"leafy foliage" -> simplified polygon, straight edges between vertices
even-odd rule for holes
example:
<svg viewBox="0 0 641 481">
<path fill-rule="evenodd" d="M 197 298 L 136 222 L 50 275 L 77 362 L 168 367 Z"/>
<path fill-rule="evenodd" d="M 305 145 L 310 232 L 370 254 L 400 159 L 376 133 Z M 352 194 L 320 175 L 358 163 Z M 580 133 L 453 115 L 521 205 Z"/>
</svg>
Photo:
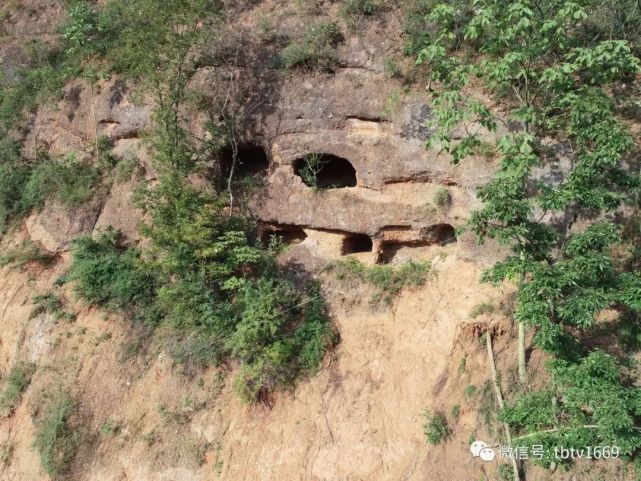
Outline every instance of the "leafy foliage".
<svg viewBox="0 0 641 481">
<path fill-rule="evenodd" d="M 388 7 L 385 0 L 345 0 L 341 7 L 341 12 L 350 26 L 355 27 L 364 20 L 384 12 Z"/>
<path fill-rule="evenodd" d="M 318 179 L 319 175 L 328 161 L 324 159 L 322 155 L 318 154 L 308 154 L 303 159 L 303 166 L 299 169 L 298 173 L 306 185 L 317 189 L 319 184 Z"/>
<path fill-rule="evenodd" d="M 552 382 L 547 389 L 525 395 L 504 411 L 503 418 L 524 433 L 517 441 L 546 445 L 547 462 L 551 460 L 554 443 L 578 447 L 603 444 L 618 445 L 629 455 L 636 455 L 640 446 L 638 393 L 610 356 L 585 344 L 581 335 L 595 326 L 599 312 L 612 307 L 624 314 L 638 312 L 641 277 L 614 260 L 613 249 L 625 250 L 618 226 L 604 218 L 635 198 L 640 178 L 625 167 L 636 154 L 635 143 L 618 111 L 616 93 L 639 72 L 641 63 L 634 53 L 640 47 L 627 22 L 635 14 L 625 9 L 627 2 L 546 2 L 493 0 L 434 4 L 428 7 L 418 63 L 426 67 L 434 93 L 434 133 L 428 143 L 450 153 L 455 163 L 477 153 L 483 142 L 482 133 L 495 135 L 499 168 L 495 178 L 477 192 L 484 206 L 472 214 L 470 227 L 481 240 L 489 238 L 512 247 L 513 254 L 487 271 L 482 278 L 489 282 L 514 281 L 518 287 L 515 320 L 536 329 L 535 342 L 552 356 L 550 367 Z M 468 85 L 474 77 L 508 113 L 499 119 L 490 106 L 469 93 Z M 555 181 L 545 174 L 560 163 L 568 166 Z M 579 231 L 573 227 L 579 218 L 588 220 L 588 226 Z M 510 122 L 512 127 L 497 134 L 498 122 Z M 462 125 L 467 134 L 456 140 L 452 134 Z"/>
<path fill-rule="evenodd" d="M 76 317 L 74 313 L 64 309 L 64 303 L 60 296 L 53 292 L 49 292 L 45 294 L 34 296 L 33 300 L 35 305 L 30 315 L 30 318 L 34 318 L 42 314 L 46 313 L 53 314 L 55 321 L 63 319 L 69 321 L 75 321 Z"/>
<path fill-rule="evenodd" d="M 544 445 L 546 455 L 540 462 L 546 465 L 558 461 L 554 455 L 554 448 L 560 446 L 618 446 L 622 455 L 632 456 L 641 446 L 641 437 L 638 432 L 638 421 L 641 416 L 641 393 L 637 388 L 628 386 L 620 367 L 612 356 L 596 350 L 576 363 L 556 359 L 550 365 L 553 383 L 544 390 L 521 396 L 500 414 L 501 418 L 524 434 L 513 439 L 516 445 Z"/>
<path fill-rule="evenodd" d="M 128 312 L 135 318 L 155 323 L 165 321 L 177 329 L 195 333 L 200 347 L 192 346 L 190 357 L 206 362 L 234 359 L 241 365 L 235 385 L 242 398 L 254 402 L 276 388 L 291 385 L 297 376 L 314 373 L 327 349 L 333 344 L 334 338 L 320 291 L 312 285 L 303 293 L 280 275 L 270 253 L 251 243 L 245 223 L 224 213 L 225 203 L 195 190 L 177 176 L 169 176 L 141 195 L 141 204 L 150 212 L 151 222 L 142 229 L 153 245 L 142 257 L 140 251 L 124 245 L 116 233 L 110 231 L 97 239 L 87 237 L 76 240 L 72 252 L 75 257 L 67 279 L 76 282 L 76 290 L 87 302 Z"/>
<path fill-rule="evenodd" d="M 66 278 L 69 282 L 76 281 L 74 286 L 77 293 L 89 303 L 101 305 L 111 309 L 129 309 L 134 318 L 141 318 L 151 322 L 155 321 L 154 312 L 150 307 L 154 299 L 156 284 L 156 279 L 153 274 L 145 270 L 138 250 L 124 246 L 120 235 L 111 229 L 96 239 L 89 237 L 80 237 L 75 240 L 71 250 L 74 261 Z"/>
<path fill-rule="evenodd" d="M 423 413 L 424 421 L 423 428 L 426 439 L 430 444 L 436 445 L 441 443 L 450 435 L 450 430 L 445 415 L 439 412 L 431 413 L 426 410 Z"/>
<path fill-rule="evenodd" d="M 450 207 L 452 200 L 450 192 L 447 188 L 439 188 L 434 195 L 433 202 L 437 207 L 444 208 Z"/>
</svg>

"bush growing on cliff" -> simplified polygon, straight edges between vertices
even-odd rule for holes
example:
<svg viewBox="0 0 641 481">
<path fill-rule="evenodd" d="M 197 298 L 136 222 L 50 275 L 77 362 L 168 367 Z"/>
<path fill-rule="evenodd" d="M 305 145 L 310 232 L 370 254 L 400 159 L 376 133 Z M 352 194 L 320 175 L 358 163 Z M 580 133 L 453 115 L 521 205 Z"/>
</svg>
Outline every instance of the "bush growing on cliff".
<svg viewBox="0 0 641 481">
<path fill-rule="evenodd" d="M 46 265 L 53 261 L 55 259 L 55 255 L 45 251 L 42 248 L 30 241 L 25 241 L 16 247 L 8 250 L 0 257 L 0 268 L 10 264 L 15 268 L 20 268 L 31 262 L 37 262 Z"/>
<path fill-rule="evenodd" d="M 68 277 L 82 298 L 91 303 L 128 312 L 135 318 L 157 323 L 163 321 L 181 331 L 194 333 L 206 348 L 203 359 L 217 361 L 228 359 L 239 363 L 241 372 L 234 383 L 243 400 L 254 401 L 276 388 L 291 385 L 297 377 L 313 373 L 333 341 L 333 333 L 320 290 L 312 285 L 303 291 L 282 277 L 271 253 L 251 243 L 244 220 L 227 216 L 225 202 L 197 191 L 177 175 L 161 179 L 160 184 L 141 195 L 141 203 L 149 212 L 152 221 L 142 230 L 153 244 L 143 255 L 136 249 L 124 246 L 115 232 L 109 232 L 96 239 L 84 237 L 75 241 L 72 253 L 74 258 Z"/>
<path fill-rule="evenodd" d="M 345 0 L 341 8 L 341 13 L 347 20 L 348 24 L 354 27 L 367 18 L 372 17 L 385 11 L 387 7 L 385 0 Z"/>
<path fill-rule="evenodd" d="M 41 416 L 35 420 L 36 430 L 33 446 L 38 452 L 43 469 L 54 479 L 60 479 L 69 468 L 69 464 L 75 456 L 80 440 L 80 433 L 71 425 L 71 418 L 74 411 L 74 402 L 67 394 L 59 393 L 46 400 Z"/>
<path fill-rule="evenodd" d="M 450 435 L 450 430 L 445 415 L 439 412 L 432 413 L 426 410 L 423 413 L 424 420 L 423 429 L 426 439 L 429 443 L 435 445 L 440 444 Z"/>
<path fill-rule="evenodd" d="M 296 68 L 319 69 L 319 70 L 330 71 L 336 67 L 337 61 L 335 50 L 337 46 L 342 40 L 343 37 L 337 24 L 333 23 L 323 23 L 311 27 L 301 38 L 292 42 L 285 48 L 281 54 L 281 60 L 283 67 L 287 69 Z"/>
<path fill-rule="evenodd" d="M 70 208 L 77 207 L 91 200 L 94 195 L 101 176 L 97 168 L 88 163 L 75 161 L 72 157 L 60 160 L 52 159 L 46 159 L 32 170 L 22 192 L 21 201 L 21 209 L 26 212 L 34 208 L 38 209 L 43 207 L 46 199 L 55 198 L 63 205 Z"/>
<path fill-rule="evenodd" d="M 35 371 L 35 366 L 33 363 L 19 362 L 14 365 L 6 376 L 4 388 L 0 396 L 0 417 L 5 417 L 11 415 L 31 381 L 32 376 Z"/>
<path fill-rule="evenodd" d="M 136 319 L 142 319 L 153 323 L 155 319 L 153 308 L 157 281 L 154 273 L 147 269 L 141 258 L 141 253 L 137 249 L 124 246 L 122 237 L 111 229 L 95 239 L 91 237 L 80 237 L 75 240 L 71 250 L 74 260 L 66 278 L 68 282 L 75 282 L 74 287 L 79 296 L 90 303 L 103 306 L 109 309 L 126 309 Z"/>
</svg>

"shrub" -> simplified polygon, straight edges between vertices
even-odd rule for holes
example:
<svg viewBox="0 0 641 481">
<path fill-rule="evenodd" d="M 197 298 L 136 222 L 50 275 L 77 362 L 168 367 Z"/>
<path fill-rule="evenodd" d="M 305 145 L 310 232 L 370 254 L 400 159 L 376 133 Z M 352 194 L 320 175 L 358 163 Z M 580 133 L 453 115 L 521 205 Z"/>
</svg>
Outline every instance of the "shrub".
<svg viewBox="0 0 641 481">
<path fill-rule="evenodd" d="M 342 15 L 347 18 L 348 22 L 353 24 L 357 23 L 365 18 L 374 16 L 384 11 L 386 7 L 384 0 L 345 0 L 341 8 Z"/>
<path fill-rule="evenodd" d="M 247 401 L 255 401 L 268 392 L 279 386 L 291 385 L 297 376 L 314 374 L 324 354 L 333 342 L 333 333 L 327 315 L 323 299 L 317 286 L 311 285 L 307 292 L 307 297 L 302 298 L 292 285 L 284 281 L 275 281 L 271 279 L 261 279 L 254 284 L 247 287 L 243 301 L 245 305 L 242 317 L 228 342 L 233 355 L 243 361 L 243 366 L 235 382 L 235 388 L 241 398 Z"/>
<path fill-rule="evenodd" d="M 434 2 L 431 0 L 413 0 L 405 13 L 404 26 L 403 30 L 405 38 L 404 54 L 415 58 L 421 50 L 430 40 L 430 33 L 427 16 L 430 12 Z"/>
<path fill-rule="evenodd" d="M 122 160 L 117 163 L 114 178 L 115 183 L 121 183 L 129 181 L 134 173 L 136 173 L 139 167 L 139 160 L 137 156 L 133 154 L 127 153 Z"/>
<path fill-rule="evenodd" d="M 448 208 L 451 204 L 451 195 L 448 189 L 444 188 L 439 188 L 434 195 L 433 202 L 437 207 L 442 208 Z"/>
<path fill-rule="evenodd" d="M 6 417 L 12 414 L 15 408 L 21 399 L 22 395 L 29 385 L 31 381 L 32 376 L 35 371 L 35 364 L 24 362 L 17 362 L 11 369 L 7 376 L 4 389 L 0 395 L 0 416 Z"/>
<path fill-rule="evenodd" d="M 104 423 L 102 423 L 99 429 L 100 433 L 105 436 L 112 435 L 117 435 L 120 430 L 120 425 L 116 422 L 111 419 L 107 419 Z"/>
<path fill-rule="evenodd" d="M 70 419 L 74 410 L 74 401 L 65 394 L 58 394 L 49 400 L 40 419 L 35 420 L 37 429 L 34 440 L 33 446 L 38 451 L 43 469 L 55 479 L 68 470 L 69 464 L 75 455 L 79 444 L 80 434 L 71 426 Z"/>
<path fill-rule="evenodd" d="M 492 303 L 484 302 L 479 304 L 478 304 L 471 310 L 470 315 L 471 318 L 475 318 L 480 316 L 484 314 L 490 314 L 495 311 L 495 307 Z"/>
<path fill-rule="evenodd" d="M 67 281 L 76 281 L 75 290 L 85 301 L 112 309 L 123 309 L 133 313 L 135 318 L 151 321 L 155 320 L 153 307 L 156 285 L 156 278 L 140 259 L 140 251 L 125 246 L 121 235 L 110 229 L 96 239 L 87 236 L 77 238 L 72 245 L 73 262 L 68 273 Z"/>
<path fill-rule="evenodd" d="M 450 430 L 448 426 L 446 417 L 442 413 L 438 412 L 433 414 L 426 410 L 423 413 L 424 420 L 423 429 L 427 442 L 434 445 L 442 443 L 450 434 Z"/>
<path fill-rule="evenodd" d="M 63 319 L 70 321 L 73 321 L 77 318 L 75 314 L 64 309 L 64 304 L 61 298 L 56 293 L 50 292 L 46 294 L 34 296 L 33 301 L 35 305 L 30 315 L 30 319 L 45 313 L 52 314 L 56 321 Z"/>
<path fill-rule="evenodd" d="M 287 69 L 298 68 L 316 69 L 330 71 L 336 66 L 337 62 L 335 51 L 336 46 L 342 41 L 343 37 L 337 24 L 333 23 L 323 23 L 312 27 L 304 34 L 302 38 L 290 43 L 283 51 L 280 56 L 283 67 Z"/>
<path fill-rule="evenodd" d="M 308 154 L 303 158 L 304 164 L 299 170 L 298 173 L 306 185 L 314 188 L 318 188 L 318 176 L 327 162 L 320 154 Z"/>
<path fill-rule="evenodd" d="M 398 78 L 402 77 L 402 71 L 397 62 L 394 58 L 386 58 L 384 61 L 384 71 L 392 78 Z"/>
<path fill-rule="evenodd" d="M 0 235 L 4 230 L 6 222 L 11 218 L 21 214 L 20 200 L 22 195 L 22 191 L 29 177 L 32 168 L 27 164 L 21 161 L 18 143 L 5 138 L 0 140 Z"/>
<path fill-rule="evenodd" d="M 500 481 L 514 481 L 514 472 L 512 466 L 508 464 L 500 464 L 498 472 Z"/>
<path fill-rule="evenodd" d="M 46 199 L 50 197 L 57 198 L 65 207 L 77 207 L 88 201 L 93 197 L 100 178 L 99 171 L 89 163 L 75 162 L 73 158 L 69 158 L 62 161 L 47 159 L 35 167 L 25 185 L 21 200 L 21 207 L 24 212 L 34 208 L 42 208 Z"/>
<path fill-rule="evenodd" d="M 195 190 L 177 177 L 170 176 L 142 195 L 141 202 L 148 209 L 152 222 L 142 230 L 154 244 L 144 257 L 138 250 L 124 245 L 116 232 L 108 232 L 97 238 L 83 237 L 76 240 L 72 248 L 73 260 L 67 279 L 76 282 L 75 291 L 87 301 L 110 308 L 123 309 L 142 319 L 164 320 L 178 330 L 190 333 L 187 341 L 179 342 L 173 353 L 175 358 L 186 365 L 186 371 L 228 359 L 240 362 L 240 373 L 235 382 L 236 388 L 243 399 L 254 402 L 275 388 L 291 385 L 298 376 L 314 374 L 324 354 L 335 339 L 319 288 L 312 283 L 304 291 L 284 279 L 270 253 L 252 244 L 243 221 L 228 215 L 223 209 L 225 204 Z"/>
<path fill-rule="evenodd" d="M 369 303 L 374 304 L 384 303 L 389 304 L 404 289 L 410 287 L 417 287 L 424 284 L 432 266 L 427 262 L 419 262 L 409 261 L 398 266 L 389 266 L 383 265 L 367 266 L 352 257 L 332 263 L 326 269 L 333 272 L 337 279 L 341 280 L 348 279 L 355 279 L 369 284 L 374 288 L 374 292 Z"/>
</svg>

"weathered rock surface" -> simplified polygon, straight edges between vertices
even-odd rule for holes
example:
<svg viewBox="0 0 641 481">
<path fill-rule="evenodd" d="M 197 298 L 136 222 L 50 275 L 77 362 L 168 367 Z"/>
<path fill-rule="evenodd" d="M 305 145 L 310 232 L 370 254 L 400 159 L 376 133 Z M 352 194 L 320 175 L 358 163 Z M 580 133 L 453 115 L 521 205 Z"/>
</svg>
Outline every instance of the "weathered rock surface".
<svg viewBox="0 0 641 481">
<path fill-rule="evenodd" d="M 33 213 L 26 219 L 26 225 L 30 237 L 32 241 L 41 243 L 45 249 L 51 252 L 58 252 L 67 250 L 75 237 L 92 232 L 102 210 L 102 199 L 95 200 L 78 208 L 70 209 L 62 206 L 56 202 L 47 202 L 42 211 Z"/>
</svg>

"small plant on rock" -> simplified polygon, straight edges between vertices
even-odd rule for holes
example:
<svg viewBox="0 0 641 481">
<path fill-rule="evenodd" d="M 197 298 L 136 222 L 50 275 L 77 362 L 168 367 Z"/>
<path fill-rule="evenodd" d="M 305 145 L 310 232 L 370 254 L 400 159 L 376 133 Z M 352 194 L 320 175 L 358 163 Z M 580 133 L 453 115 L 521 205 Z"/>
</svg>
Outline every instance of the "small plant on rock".
<svg viewBox="0 0 641 481">
<path fill-rule="evenodd" d="M 439 188 L 436 192 L 434 196 L 433 201 L 436 206 L 440 208 L 448 208 L 451 204 L 452 200 L 451 195 L 448 189 L 444 188 Z"/>
<path fill-rule="evenodd" d="M 283 67 L 287 69 L 298 68 L 317 69 L 327 71 L 331 71 L 335 68 L 337 61 L 335 54 L 335 48 L 341 42 L 343 37 L 337 24 L 333 23 L 324 23 L 312 27 L 304 34 L 302 38 L 290 43 L 283 51 L 281 55 L 281 60 Z"/>
<path fill-rule="evenodd" d="M 423 414 L 424 420 L 423 428 L 426 439 L 430 444 L 436 445 L 441 443 L 449 436 L 450 432 L 446 418 L 442 413 L 438 412 L 432 414 L 429 410 L 424 410 Z"/>
</svg>

